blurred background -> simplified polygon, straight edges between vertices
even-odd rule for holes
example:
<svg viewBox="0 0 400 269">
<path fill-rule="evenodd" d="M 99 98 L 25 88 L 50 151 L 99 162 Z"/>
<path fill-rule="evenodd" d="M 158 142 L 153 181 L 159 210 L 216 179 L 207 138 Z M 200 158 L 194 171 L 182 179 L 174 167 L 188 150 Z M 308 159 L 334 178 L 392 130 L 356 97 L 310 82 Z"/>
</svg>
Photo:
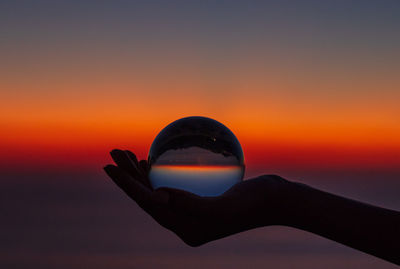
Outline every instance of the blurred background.
<svg viewBox="0 0 400 269">
<path fill-rule="evenodd" d="M 130 149 L 143 159 L 157 133 L 169 123 L 184 116 L 199 115 L 214 118 L 229 127 L 237 136 L 245 153 L 247 178 L 261 174 L 275 174 L 344 196 L 400 211 L 400 34 L 400 2 L 395 0 L 379 1 L 47 1 L 6 1 L 0 3 L 0 268 L 239 268 L 248 267 L 299 268 L 396 268 L 392 264 L 309 233 L 284 227 L 269 227 L 246 232 L 196 248 L 188 247 L 170 232 L 162 228 L 143 212 L 108 179 L 101 168 L 112 161 L 108 153 L 113 148 Z"/>
</svg>

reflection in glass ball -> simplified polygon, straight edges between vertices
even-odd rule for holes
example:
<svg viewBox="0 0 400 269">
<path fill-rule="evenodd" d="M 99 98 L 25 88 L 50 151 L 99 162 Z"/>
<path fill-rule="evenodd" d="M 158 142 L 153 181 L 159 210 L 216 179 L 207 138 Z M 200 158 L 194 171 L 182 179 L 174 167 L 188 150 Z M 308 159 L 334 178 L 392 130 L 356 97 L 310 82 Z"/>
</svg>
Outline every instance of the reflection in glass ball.
<svg viewBox="0 0 400 269">
<path fill-rule="evenodd" d="M 157 136 L 153 142 L 149 154 L 148 159 L 150 166 L 149 178 L 153 188 L 166 187 L 181 189 L 194 193 L 201 196 L 217 196 L 223 193 L 235 184 L 242 180 L 244 173 L 244 158 L 242 149 L 239 142 L 233 133 L 226 127 L 222 124 L 212 119 L 204 117 L 186 117 L 173 122 L 164 128 Z"/>
</svg>

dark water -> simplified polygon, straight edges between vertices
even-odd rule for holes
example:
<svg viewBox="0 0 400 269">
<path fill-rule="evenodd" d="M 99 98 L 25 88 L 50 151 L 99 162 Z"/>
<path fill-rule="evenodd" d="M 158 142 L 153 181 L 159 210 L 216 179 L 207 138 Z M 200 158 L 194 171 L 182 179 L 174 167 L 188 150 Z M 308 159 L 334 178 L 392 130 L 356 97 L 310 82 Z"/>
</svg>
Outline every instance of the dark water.
<svg viewBox="0 0 400 269">
<path fill-rule="evenodd" d="M 100 171 L 91 173 L 37 173 L 26 175 L 9 174 L 1 177 L 0 200 L 0 268 L 144 268 L 331 268 L 399 268 L 395 265 L 306 232 L 284 227 L 267 227 L 246 232 L 196 248 L 188 247 L 173 234 L 158 225 L 126 196 Z M 398 210 L 400 209 L 400 172 L 370 171 L 325 171 L 321 172 L 299 171 L 278 171 L 277 173 L 290 179 L 295 179 L 319 188 L 349 197 Z"/>
</svg>

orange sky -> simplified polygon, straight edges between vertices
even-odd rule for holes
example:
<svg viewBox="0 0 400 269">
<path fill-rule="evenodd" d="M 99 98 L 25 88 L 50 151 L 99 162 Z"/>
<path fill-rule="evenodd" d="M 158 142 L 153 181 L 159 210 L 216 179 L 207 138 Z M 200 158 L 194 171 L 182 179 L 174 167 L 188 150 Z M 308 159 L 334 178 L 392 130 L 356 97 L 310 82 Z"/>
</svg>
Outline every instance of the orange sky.
<svg viewBox="0 0 400 269">
<path fill-rule="evenodd" d="M 108 159 L 108 151 L 113 148 L 131 149 L 144 159 L 152 141 L 159 131 L 169 123 L 184 116 L 195 115 L 209 116 L 225 124 L 236 134 L 243 147 L 248 167 L 264 166 L 271 170 L 284 167 L 307 167 L 315 165 L 332 168 L 355 167 L 372 167 L 394 168 L 400 166 L 400 127 L 397 107 L 389 100 L 382 104 L 371 105 L 373 97 L 368 100 L 355 100 L 338 102 L 327 100 L 307 100 L 301 97 L 292 98 L 282 95 L 269 96 L 262 92 L 245 95 L 241 94 L 209 100 L 189 91 L 184 95 L 153 97 L 148 87 L 143 93 L 136 91 L 129 92 L 124 95 L 114 96 L 112 92 L 91 98 L 85 91 L 77 93 L 73 96 L 44 98 L 44 96 L 8 99 L 1 108 L 1 122 L 4 127 L 0 135 L 0 143 L 3 153 L 0 158 L 2 164 L 5 168 L 20 165 L 28 167 L 69 168 L 101 167 Z"/>
</svg>

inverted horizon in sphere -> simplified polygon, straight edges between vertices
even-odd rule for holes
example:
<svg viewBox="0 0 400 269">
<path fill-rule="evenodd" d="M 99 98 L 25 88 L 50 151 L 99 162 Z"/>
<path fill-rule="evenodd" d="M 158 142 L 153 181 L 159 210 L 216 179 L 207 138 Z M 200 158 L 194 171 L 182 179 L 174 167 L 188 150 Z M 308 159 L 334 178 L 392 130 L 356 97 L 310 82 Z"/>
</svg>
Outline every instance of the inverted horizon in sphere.
<svg viewBox="0 0 400 269">
<path fill-rule="evenodd" d="M 214 171 L 221 170 L 219 171 L 226 170 L 235 169 L 241 166 L 233 165 L 196 165 L 190 164 L 172 165 L 158 164 L 151 167 L 155 168 L 166 169 L 166 170 L 170 169 L 187 170 L 185 171 L 196 170 L 216 170 Z"/>
<path fill-rule="evenodd" d="M 176 188 L 191 192 L 201 196 L 217 196 L 222 194 L 232 186 L 241 181 L 243 171 L 243 167 L 239 166 L 196 166 L 192 165 L 188 166 L 184 165 L 153 165 L 149 175 L 152 180 L 152 184 L 155 189 L 162 187 Z"/>
</svg>

